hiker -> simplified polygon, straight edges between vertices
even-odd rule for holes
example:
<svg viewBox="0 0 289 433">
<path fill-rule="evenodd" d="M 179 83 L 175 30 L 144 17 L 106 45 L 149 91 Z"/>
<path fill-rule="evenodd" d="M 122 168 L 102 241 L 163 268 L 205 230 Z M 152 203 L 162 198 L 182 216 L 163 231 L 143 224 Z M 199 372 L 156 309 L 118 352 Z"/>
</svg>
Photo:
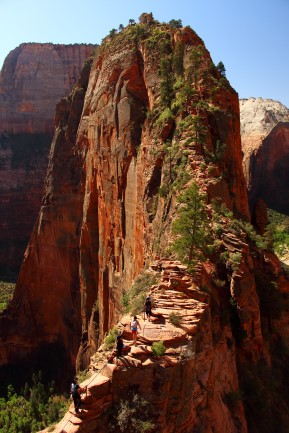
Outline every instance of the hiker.
<svg viewBox="0 0 289 433">
<path fill-rule="evenodd" d="M 150 296 L 147 296 L 144 306 L 144 310 L 148 321 L 150 321 L 152 305 Z"/>
<path fill-rule="evenodd" d="M 81 387 L 80 386 L 78 383 L 78 378 L 76 375 L 73 382 L 71 385 L 71 395 L 74 402 L 75 411 L 74 414 L 78 414 L 81 406 L 82 401 L 81 398 L 81 393 L 87 392 L 86 391 L 86 389 Z"/>
<path fill-rule="evenodd" d="M 133 344 L 135 345 L 137 340 L 137 328 L 138 326 L 141 330 L 142 329 L 138 320 L 137 316 L 134 316 L 134 317 L 131 322 L 131 328 L 133 340 Z"/>
<path fill-rule="evenodd" d="M 125 347 L 123 342 L 122 335 L 118 335 L 117 338 L 116 349 L 117 347 L 117 358 L 121 357 L 122 355 L 122 351 L 123 347 Z"/>
</svg>

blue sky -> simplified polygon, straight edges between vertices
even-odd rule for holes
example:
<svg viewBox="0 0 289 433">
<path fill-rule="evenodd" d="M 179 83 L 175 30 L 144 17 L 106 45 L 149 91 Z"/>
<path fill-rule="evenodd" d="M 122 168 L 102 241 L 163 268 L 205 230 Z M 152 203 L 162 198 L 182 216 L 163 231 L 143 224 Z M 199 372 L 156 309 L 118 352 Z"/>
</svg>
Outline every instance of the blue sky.
<svg viewBox="0 0 289 433">
<path fill-rule="evenodd" d="M 152 12 L 156 19 L 163 22 L 172 19 L 181 19 L 184 25 L 190 25 L 204 41 L 215 63 L 222 60 L 227 70 L 227 77 L 241 98 L 252 96 L 275 99 L 289 107 L 289 58 L 288 54 L 289 42 L 289 0 L 245 0 L 239 1 L 227 0 L 82 0 L 10 0 L 0 0 L 0 15 L 1 19 L 0 34 L 0 68 L 8 52 L 23 42 L 84 43 L 100 43 L 102 38 L 106 36 L 110 29 L 117 28 L 119 24 L 127 25 L 129 18 L 137 20 L 142 12 Z"/>
</svg>

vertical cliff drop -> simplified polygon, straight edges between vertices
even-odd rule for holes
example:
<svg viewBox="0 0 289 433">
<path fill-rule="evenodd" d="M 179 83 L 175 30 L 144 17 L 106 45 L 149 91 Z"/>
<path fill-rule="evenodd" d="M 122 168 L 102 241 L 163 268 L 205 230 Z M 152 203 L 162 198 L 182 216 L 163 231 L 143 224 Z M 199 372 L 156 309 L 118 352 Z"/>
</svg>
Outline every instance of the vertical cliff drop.
<svg viewBox="0 0 289 433">
<path fill-rule="evenodd" d="M 25 249 L 38 214 L 44 192 L 44 181 L 47 169 L 49 152 L 54 128 L 54 115 L 56 102 L 62 97 L 68 94 L 77 80 L 85 60 L 91 53 L 95 46 L 89 44 L 59 45 L 34 43 L 21 45 L 9 53 L 3 64 L 0 77 L 0 225 L 1 229 L 0 240 L 0 277 L 17 277 Z"/>
<path fill-rule="evenodd" d="M 179 387 L 191 393 L 194 388 L 195 407 L 187 403 L 191 410 L 171 415 L 170 427 L 177 423 L 180 433 L 193 426 L 207 433 L 222 432 L 221 419 L 226 421 L 226 432 L 247 432 L 247 425 L 243 415 L 245 406 L 248 419 L 253 406 L 246 380 L 256 373 L 261 364 L 277 365 L 272 348 L 273 341 L 287 342 L 286 307 L 281 314 L 271 314 L 268 306 L 271 293 L 285 306 L 284 298 L 288 295 L 288 280 L 273 254 L 258 245 L 261 241 L 251 229 L 245 182 L 242 170 L 238 95 L 214 65 L 201 39 L 189 27 L 179 28 L 154 21 L 151 15 L 145 13 L 138 24 L 129 26 L 119 33 L 104 40 L 91 62 L 87 63 L 78 82 L 71 95 L 57 103 L 56 124 L 45 187 L 45 197 L 26 252 L 13 300 L 1 316 L 0 351 L 2 365 L 18 365 L 26 360 L 45 367 L 45 357 L 58 349 L 63 356 L 57 366 L 64 378 L 76 365 L 79 370 L 86 367 L 107 332 L 117 321 L 120 315 L 122 294 L 156 257 L 171 257 L 172 227 L 179 205 L 176 198 L 193 180 L 207 197 L 206 207 L 209 217 L 209 228 L 215 241 L 204 262 L 196 267 L 194 277 L 184 274 L 182 264 L 178 270 L 173 266 L 170 278 L 164 273 L 165 284 L 170 294 L 177 272 L 183 277 L 180 292 L 196 285 L 197 289 L 188 301 L 197 305 L 199 322 L 195 336 L 198 343 L 191 364 L 197 359 L 200 370 L 193 369 L 188 376 L 182 376 L 184 370 L 176 368 Z M 239 388 L 240 379 L 247 394 L 243 404 Z M 174 383 L 171 375 L 164 392 L 167 396 Z M 174 368 L 159 373 L 162 381 L 173 372 Z M 153 398 L 156 385 L 152 380 L 149 389 Z M 103 387 L 114 385 L 113 380 L 104 380 Z M 117 390 L 110 398 L 121 399 Z M 129 379 L 140 374 L 134 369 Z M 284 426 L 289 416 L 284 409 Z M 89 431 L 89 425 L 83 424 L 83 431 Z M 273 401 L 269 410 L 277 409 Z M 150 379 L 156 374 L 153 366 Z M 285 407 L 287 398 L 281 397 Z M 281 331 L 274 330 L 279 323 Z M 216 422 L 219 411 L 223 414 Z"/>
</svg>

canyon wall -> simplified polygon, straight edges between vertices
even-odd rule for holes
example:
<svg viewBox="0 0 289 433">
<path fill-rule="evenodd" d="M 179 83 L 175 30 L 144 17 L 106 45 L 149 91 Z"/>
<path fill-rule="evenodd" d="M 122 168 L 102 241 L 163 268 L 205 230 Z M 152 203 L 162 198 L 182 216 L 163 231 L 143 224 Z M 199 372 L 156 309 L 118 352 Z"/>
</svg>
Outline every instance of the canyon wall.
<svg viewBox="0 0 289 433">
<path fill-rule="evenodd" d="M 195 327 L 184 327 L 184 338 L 188 342 L 192 336 L 196 345 L 188 362 L 166 365 L 166 370 L 158 364 L 137 371 L 137 363 L 102 380 L 102 403 L 117 402 L 126 396 L 125 382 L 133 387 L 147 378 L 146 394 L 160 406 L 165 402 L 170 418 L 166 424 L 164 411 L 158 423 L 158 431 L 165 433 L 175 425 L 175 433 L 189 433 L 194 429 L 205 433 L 272 432 L 278 423 L 285 429 L 289 419 L 289 404 L 283 388 L 288 356 L 288 278 L 273 253 L 261 248 L 260 241 L 248 223 L 250 216 L 242 162 L 238 95 L 213 64 L 202 40 L 188 27 L 179 29 L 155 22 L 150 14 L 143 14 L 140 22 L 103 41 L 91 61 L 87 62 L 72 93 L 57 103 L 54 134 L 45 186 L 45 194 L 24 259 L 12 302 L 0 316 L 0 374 L 27 362 L 52 373 L 51 357 L 56 356 L 56 371 L 63 384 L 76 365 L 78 371 L 86 368 L 109 329 L 118 322 L 122 308 L 122 299 L 138 276 L 143 274 L 157 257 L 174 257 L 172 224 L 181 208 L 178 197 L 194 181 L 206 198 L 205 204 L 211 238 L 205 249 L 203 262 L 195 266 L 193 276 L 186 273 L 181 263 L 167 271 L 163 259 L 159 265 L 163 280 L 159 285 L 146 290 L 158 289 L 159 309 L 165 303 L 171 310 L 180 301 L 182 320 L 189 314 L 187 304 L 194 304 Z M 82 432 L 97 431 L 95 417 L 87 423 L 76 422 Z M 186 398 L 185 404 L 172 413 L 172 406 L 181 396 Z M 100 388 L 96 388 L 91 404 L 97 408 Z M 166 323 L 160 322 L 158 329 L 167 324 L 168 311 L 161 311 Z M 257 404 L 262 397 L 266 391 L 266 405 Z M 159 385 L 165 396 L 157 394 Z M 170 401 L 170 389 L 176 399 Z M 179 294 L 171 293 L 178 286 Z M 113 375 L 120 379 L 114 383 Z M 70 431 L 77 431 L 74 424 Z M 117 383 L 123 387 L 120 393 Z"/>
<path fill-rule="evenodd" d="M 288 214 L 289 210 L 288 181 L 287 171 L 288 161 L 289 139 L 289 110 L 283 105 L 277 101 L 259 98 L 248 98 L 240 101 L 241 134 L 242 144 L 242 149 L 244 153 L 243 164 L 248 190 L 249 200 L 252 210 L 257 200 L 261 199 L 266 202 L 267 206 L 281 212 Z"/>
<path fill-rule="evenodd" d="M 136 50 L 137 37 L 134 26 L 103 45 L 96 53 L 89 77 L 88 64 L 82 73 L 82 77 L 72 94 L 58 103 L 55 118 L 56 125 L 46 182 L 44 200 L 27 249 L 10 310 L 23 311 L 22 302 L 29 305 L 35 326 L 21 324 L 21 344 L 32 349 L 43 343 L 57 342 L 63 345 L 74 365 L 80 343 L 79 362 L 92 353 L 105 333 L 115 321 L 119 311 L 122 288 L 128 287 L 151 257 L 167 247 L 170 223 L 175 209 L 174 195 L 167 201 L 158 194 L 159 187 L 168 183 L 168 158 L 165 158 L 163 142 L 170 137 L 174 138 L 176 123 L 172 118 L 164 122 L 155 122 L 162 109 L 160 104 L 159 45 L 139 42 Z M 219 176 L 220 168 L 213 169 L 214 176 L 207 180 L 209 196 L 220 195 L 228 207 L 248 217 L 247 197 L 242 174 L 238 102 L 237 95 L 229 86 L 223 88 L 220 84 L 212 97 L 215 110 L 202 110 L 202 121 L 207 132 L 206 147 L 212 153 L 217 140 L 227 143 L 223 162 L 228 168 L 228 181 Z M 192 50 L 196 48 L 201 51 L 205 67 L 199 69 L 201 75 L 211 60 L 202 42 L 192 30 L 186 28 L 181 31 L 161 33 L 160 42 L 164 39 L 171 51 L 176 45 L 184 47 L 180 58 L 185 69 L 189 67 Z M 199 148 L 201 143 L 189 145 L 183 162 L 198 180 L 207 176 L 199 167 L 202 161 Z M 18 343 L 5 344 L 2 338 L 1 364 L 17 359 Z M 176 142 L 186 143 L 192 135 L 192 124 L 177 133 Z M 200 86 L 200 93 L 209 92 L 209 84 Z M 214 68 L 215 81 L 219 79 L 218 71 Z M 195 110 L 187 115 L 197 118 Z M 175 164 L 179 164 L 179 155 L 173 159 Z M 183 170 L 176 171 L 175 181 Z M 9 334 L 14 334 L 9 325 Z"/>
<path fill-rule="evenodd" d="M 11 52 L 4 61 L 0 76 L 0 228 L 0 273 L 1 277 L 17 276 L 28 241 L 39 210 L 44 191 L 44 181 L 46 173 L 49 153 L 54 127 L 54 116 L 56 103 L 60 98 L 69 93 L 76 82 L 86 59 L 91 53 L 95 46 L 82 44 L 69 45 L 35 44 L 22 44 Z"/>
</svg>

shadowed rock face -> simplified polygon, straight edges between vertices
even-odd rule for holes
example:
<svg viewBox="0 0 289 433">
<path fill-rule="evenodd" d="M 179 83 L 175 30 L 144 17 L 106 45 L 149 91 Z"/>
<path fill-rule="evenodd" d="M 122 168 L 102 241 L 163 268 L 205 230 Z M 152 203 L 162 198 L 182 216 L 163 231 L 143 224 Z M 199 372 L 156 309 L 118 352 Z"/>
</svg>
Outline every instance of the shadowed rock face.
<svg viewBox="0 0 289 433">
<path fill-rule="evenodd" d="M 38 44 L 22 44 L 10 53 L 5 60 L 0 77 L 0 228 L 0 276 L 18 275 L 19 270 L 28 241 L 39 210 L 44 191 L 44 181 L 47 169 L 49 151 L 53 134 L 55 105 L 60 98 L 69 93 L 78 78 L 85 60 L 93 49 L 93 45 L 66 45 Z"/>
<path fill-rule="evenodd" d="M 287 176 L 289 140 L 288 142 L 289 114 L 289 110 L 277 101 L 259 98 L 252 98 L 248 99 L 240 100 L 241 135 L 242 141 L 242 149 L 244 154 L 243 161 L 244 172 L 248 188 L 249 202 L 252 209 L 258 199 L 262 199 L 270 207 L 274 209 L 288 214 L 289 210 L 288 189 L 288 174 Z"/>
<path fill-rule="evenodd" d="M 289 122 L 279 122 L 263 140 L 261 145 L 250 158 L 251 176 L 251 187 L 249 193 L 249 200 L 253 203 L 259 198 L 263 199 L 266 203 L 268 207 L 276 210 L 282 213 L 289 215 L 289 177 L 288 173 L 289 161 Z"/>
</svg>

